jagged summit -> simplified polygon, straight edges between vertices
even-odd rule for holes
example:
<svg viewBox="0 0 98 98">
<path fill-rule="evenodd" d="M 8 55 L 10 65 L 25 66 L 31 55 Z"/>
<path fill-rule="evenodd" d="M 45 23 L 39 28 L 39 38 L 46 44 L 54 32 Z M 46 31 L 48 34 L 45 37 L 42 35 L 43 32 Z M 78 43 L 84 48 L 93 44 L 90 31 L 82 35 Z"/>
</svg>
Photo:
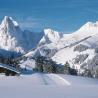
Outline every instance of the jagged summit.
<svg viewBox="0 0 98 98">
<path fill-rule="evenodd" d="M 42 39 L 40 40 L 40 44 L 49 43 L 53 42 L 54 43 L 60 40 L 61 36 L 60 38 L 60 33 L 51 29 L 44 29 L 44 35 Z"/>
<path fill-rule="evenodd" d="M 24 53 L 29 50 L 33 48 L 35 44 L 35 47 L 37 43 L 37 39 L 39 42 L 40 37 L 38 38 L 37 34 L 33 32 L 27 31 L 29 30 L 23 31 L 22 31 L 17 22 L 11 17 L 5 16 L 1 23 L 0 28 L 0 49 L 6 50 L 4 51 L 10 51 L 20 53 Z M 0 54 L 2 54 L 1 50 L 0 50 Z"/>
<path fill-rule="evenodd" d="M 51 29 L 44 29 L 44 32 L 45 36 L 53 37 L 54 38 L 58 38 L 59 40 L 60 37 L 59 32 L 55 31 Z"/>
<path fill-rule="evenodd" d="M 5 16 L 4 19 L 4 21 L 8 22 L 12 22 L 14 26 L 19 26 L 17 22 L 11 17 L 7 16 Z"/>
<path fill-rule="evenodd" d="M 12 17 L 6 16 L 5 16 L 1 23 L 1 26 L 5 27 L 3 26 L 9 27 L 7 26 L 12 26 L 12 25 L 17 27 L 18 26 L 19 26 L 17 22 L 15 20 L 14 21 Z"/>
<path fill-rule="evenodd" d="M 22 32 L 18 24 L 15 20 L 12 19 L 12 17 L 5 16 L 1 23 L 0 28 L 0 33 L 3 34 L 7 34 L 5 33 L 9 34 L 14 37 L 15 35 L 16 37 L 17 33 L 21 36 L 21 33 L 19 32 Z"/>
</svg>

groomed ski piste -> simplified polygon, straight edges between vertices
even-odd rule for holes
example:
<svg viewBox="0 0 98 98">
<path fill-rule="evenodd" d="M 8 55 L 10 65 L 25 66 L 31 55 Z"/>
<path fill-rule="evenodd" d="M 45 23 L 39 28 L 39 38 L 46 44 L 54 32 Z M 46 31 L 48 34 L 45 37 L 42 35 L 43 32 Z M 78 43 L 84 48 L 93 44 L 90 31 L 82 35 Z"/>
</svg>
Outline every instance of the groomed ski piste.
<svg viewBox="0 0 98 98">
<path fill-rule="evenodd" d="M 86 78 L 88 77 L 73 76 L 61 74 L 54 74 L 36 73 L 31 74 L 33 75 L 28 75 L 12 76 L 8 76 L 0 75 L 0 98 L 98 98 L 98 79 Z"/>
</svg>

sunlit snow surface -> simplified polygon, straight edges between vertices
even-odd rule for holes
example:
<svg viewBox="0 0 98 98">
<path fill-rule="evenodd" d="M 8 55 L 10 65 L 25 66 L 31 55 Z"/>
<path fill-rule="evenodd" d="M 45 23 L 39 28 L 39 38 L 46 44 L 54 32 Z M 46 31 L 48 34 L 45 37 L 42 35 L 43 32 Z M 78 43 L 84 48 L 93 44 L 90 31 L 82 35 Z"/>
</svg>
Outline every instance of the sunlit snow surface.
<svg viewBox="0 0 98 98">
<path fill-rule="evenodd" d="M 98 98 L 98 92 L 97 94 L 98 88 L 98 80 L 96 79 L 86 78 L 82 77 L 74 76 L 59 74 L 48 74 L 34 73 L 36 74 L 22 76 L 8 77 L 4 76 L 0 76 L 0 98 Z"/>
</svg>

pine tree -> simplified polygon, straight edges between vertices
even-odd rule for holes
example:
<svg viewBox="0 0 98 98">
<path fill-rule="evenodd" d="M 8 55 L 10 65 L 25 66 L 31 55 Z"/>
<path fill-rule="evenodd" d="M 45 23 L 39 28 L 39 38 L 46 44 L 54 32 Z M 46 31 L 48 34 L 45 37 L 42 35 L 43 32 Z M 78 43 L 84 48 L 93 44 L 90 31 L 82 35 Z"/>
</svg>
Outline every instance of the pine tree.
<svg viewBox="0 0 98 98">
<path fill-rule="evenodd" d="M 36 58 L 36 68 L 39 72 L 43 72 L 44 70 L 44 57 L 40 56 Z"/>
<path fill-rule="evenodd" d="M 98 78 L 98 68 L 96 68 L 95 73 L 95 77 Z"/>
<path fill-rule="evenodd" d="M 64 66 L 64 72 L 65 74 L 69 74 L 70 66 L 68 62 L 66 62 L 66 64 Z"/>
<path fill-rule="evenodd" d="M 90 77 L 92 77 L 91 69 L 90 71 L 89 69 L 85 68 L 84 71 L 83 76 Z"/>
</svg>

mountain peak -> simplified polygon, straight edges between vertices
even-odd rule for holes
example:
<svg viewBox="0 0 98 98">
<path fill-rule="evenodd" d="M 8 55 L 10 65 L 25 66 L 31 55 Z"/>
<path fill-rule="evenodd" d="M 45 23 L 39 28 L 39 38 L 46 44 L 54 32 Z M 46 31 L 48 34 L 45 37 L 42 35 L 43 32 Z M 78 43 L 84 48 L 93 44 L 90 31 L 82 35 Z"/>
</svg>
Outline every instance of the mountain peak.
<svg viewBox="0 0 98 98">
<path fill-rule="evenodd" d="M 92 30 L 97 29 L 98 29 L 98 21 L 94 22 L 96 23 L 90 22 L 88 22 L 82 26 L 79 30 L 82 30 L 80 31 L 84 30 L 83 31 L 89 29 L 87 30 L 94 29 Z"/>
<path fill-rule="evenodd" d="M 10 17 L 9 16 L 5 16 L 4 19 L 6 21 L 10 20 Z"/>
<path fill-rule="evenodd" d="M 53 31 L 52 29 L 48 28 L 49 29 L 44 29 L 45 34 L 46 33 L 49 33 Z"/>
<path fill-rule="evenodd" d="M 95 28 L 93 27 L 98 27 L 98 21 L 94 22 L 96 23 L 91 22 L 87 22 L 84 26 L 86 26 L 90 28 L 92 27 Z"/>
<path fill-rule="evenodd" d="M 36 34 L 27 30 L 26 31 L 22 31 L 18 24 L 12 17 L 6 16 L 5 16 L 0 25 L 0 42 L 1 40 L 0 49 L 1 49 L 5 50 L 9 52 L 10 51 L 14 53 L 14 52 L 17 53 L 24 53 L 36 46 L 40 39 L 41 39 L 38 34 L 34 35 Z M 0 50 L 0 54 L 4 55 L 1 53 L 1 52 Z"/>
<path fill-rule="evenodd" d="M 5 27 L 6 25 L 6 27 L 12 25 L 16 27 L 18 26 L 18 24 L 15 20 L 14 21 L 12 17 L 6 16 L 5 16 L 1 24 L 1 26 Z"/>
<path fill-rule="evenodd" d="M 53 42 L 54 43 L 55 43 L 60 40 L 60 33 L 51 29 L 44 29 L 44 35 L 42 39 L 41 39 L 39 44 L 44 44 L 48 43 L 48 44 Z"/>
<path fill-rule="evenodd" d="M 92 36 L 96 34 L 98 34 L 98 21 L 94 22 L 96 23 L 90 22 L 88 22 L 81 27 L 80 29 L 75 32 L 75 34 L 77 34 L 82 36 L 86 35 L 84 36 Z"/>
<path fill-rule="evenodd" d="M 60 37 L 59 32 L 55 31 L 51 29 L 44 29 L 44 32 L 45 36 L 51 37 L 52 36 L 56 37 Z"/>
</svg>

